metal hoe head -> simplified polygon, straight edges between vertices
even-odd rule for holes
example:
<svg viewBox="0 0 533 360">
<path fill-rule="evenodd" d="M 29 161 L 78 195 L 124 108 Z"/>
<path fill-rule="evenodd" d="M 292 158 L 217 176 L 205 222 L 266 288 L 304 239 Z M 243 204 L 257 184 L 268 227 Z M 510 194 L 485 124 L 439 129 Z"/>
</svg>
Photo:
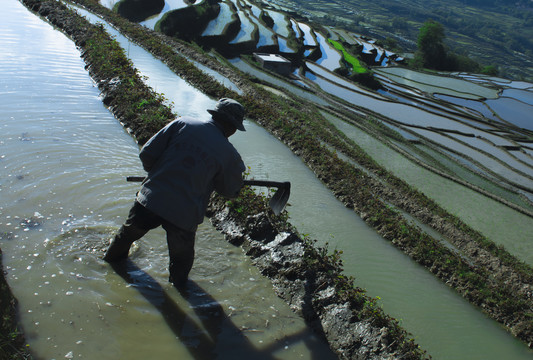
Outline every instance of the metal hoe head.
<svg viewBox="0 0 533 360">
<path fill-rule="evenodd" d="M 270 199 L 269 204 L 275 215 L 279 215 L 282 212 L 286 205 L 290 196 L 290 182 L 284 182 L 283 185 L 279 186 L 278 189 L 275 193 Z"/>
</svg>

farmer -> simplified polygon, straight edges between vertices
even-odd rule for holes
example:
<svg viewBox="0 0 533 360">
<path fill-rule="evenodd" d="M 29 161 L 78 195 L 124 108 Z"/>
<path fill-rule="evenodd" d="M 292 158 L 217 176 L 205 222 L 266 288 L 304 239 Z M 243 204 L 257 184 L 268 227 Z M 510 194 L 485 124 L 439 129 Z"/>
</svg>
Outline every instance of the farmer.
<svg viewBox="0 0 533 360">
<path fill-rule="evenodd" d="M 207 123 L 187 116 L 174 120 L 152 137 L 141 149 L 139 156 L 148 175 L 144 180 L 126 221 L 112 241 L 104 257 L 106 262 L 116 262 L 127 258 L 131 244 L 142 237 L 150 230 L 162 225 L 166 232 L 170 260 L 169 267 L 169 281 L 178 286 L 185 285 L 194 260 L 194 245 L 197 226 L 203 221 L 209 197 L 214 190 L 226 197 L 236 197 L 243 185 L 243 174 L 245 167 L 239 154 L 228 139 L 236 130 L 245 131 L 243 124 L 244 109 L 242 105 L 233 99 L 223 98 L 218 101 L 214 110 L 206 110 L 213 116 Z"/>
</svg>

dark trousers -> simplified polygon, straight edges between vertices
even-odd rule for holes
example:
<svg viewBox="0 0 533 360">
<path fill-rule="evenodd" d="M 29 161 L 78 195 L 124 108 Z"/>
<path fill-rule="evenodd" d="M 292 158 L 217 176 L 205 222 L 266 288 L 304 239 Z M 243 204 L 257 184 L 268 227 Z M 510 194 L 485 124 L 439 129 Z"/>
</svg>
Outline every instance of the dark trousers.
<svg viewBox="0 0 533 360">
<path fill-rule="evenodd" d="M 120 229 L 111 243 L 103 259 L 108 262 L 115 262 L 127 259 L 129 250 L 133 242 L 139 239 L 143 236 L 150 230 L 160 226 L 166 231 L 169 256 L 169 281 L 177 285 L 181 285 L 185 284 L 194 261 L 194 254 L 195 232 L 187 231 L 176 226 L 150 211 L 136 201 L 130 210 L 127 220 Z"/>
</svg>

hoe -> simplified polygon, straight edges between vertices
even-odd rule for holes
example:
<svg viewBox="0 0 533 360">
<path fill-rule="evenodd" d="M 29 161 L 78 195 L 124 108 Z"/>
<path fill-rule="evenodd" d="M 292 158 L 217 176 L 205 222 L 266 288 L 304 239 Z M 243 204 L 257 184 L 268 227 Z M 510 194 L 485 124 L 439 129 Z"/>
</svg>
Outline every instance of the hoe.
<svg viewBox="0 0 533 360">
<path fill-rule="evenodd" d="M 244 185 L 255 186 L 275 187 L 277 190 L 274 195 L 270 198 L 269 204 L 271 208 L 276 215 L 279 215 L 283 210 L 286 205 L 290 195 L 290 189 L 291 185 L 290 182 L 281 182 L 261 180 L 244 180 Z M 131 182 L 142 182 L 146 178 L 139 176 L 128 176 L 126 179 Z"/>
</svg>

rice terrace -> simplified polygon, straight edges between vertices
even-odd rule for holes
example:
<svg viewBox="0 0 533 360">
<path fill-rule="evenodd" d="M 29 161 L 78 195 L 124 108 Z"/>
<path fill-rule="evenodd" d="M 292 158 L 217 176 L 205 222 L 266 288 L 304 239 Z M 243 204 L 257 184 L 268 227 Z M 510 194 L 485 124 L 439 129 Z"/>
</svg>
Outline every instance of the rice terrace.
<svg viewBox="0 0 533 360">
<path fill-rule="evenodd" d="M 533 3 L 525 0 L 378 1 L 130 0 L 9 0 L 0 22 L 0 47 L 11 50 L 0 58 L 0 76 L 6 98 L 0 143 L 0 245 L 2 258 L 0 358 L 225 359 L 234 358 L 297 359 L 529 359 L 533 350 Z M 163 233 L 159 230 L 134 243 L 126 266 L 111 266 L 101 259 L 139 187 L 125 178 L 145 175 L 138 158 L 138 148 L 176 116 L 191 116 L 206 120 L 217 99 L 229 97 L 244 105 L 246 132 L 230 138 L 247 166 L 246 178 L 291 183 L 289 203 L 279 215 L 269 204 L 276 190 L 245 186 L 236 200 L 212 195 L 206 219 L 197 232 L 196 260 L 185 292 L 168 283 L 168 257 Z"/>
</svg>

